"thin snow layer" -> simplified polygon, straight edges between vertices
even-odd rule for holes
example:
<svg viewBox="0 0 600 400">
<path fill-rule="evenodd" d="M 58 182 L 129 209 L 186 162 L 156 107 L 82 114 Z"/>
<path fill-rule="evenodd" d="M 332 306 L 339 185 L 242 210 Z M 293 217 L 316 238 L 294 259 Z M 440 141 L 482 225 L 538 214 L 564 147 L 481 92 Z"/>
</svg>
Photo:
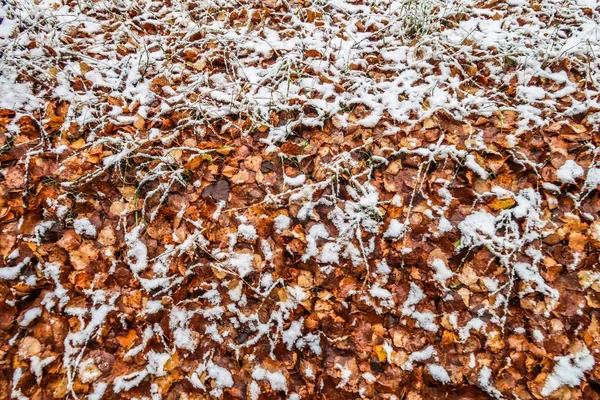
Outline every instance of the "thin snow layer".
<svg viewBox="0 0 600 400">
<path fill-rule="evenodd" d="M 586 346 L 577 353 L 564 356 L 554 357 L 557 362 L 552 372 L 548 377 L 541 392 L 542 396 L 548 396 L 561 387 L 566 385 L 572 387 L 578 386 L 584 378 L 584 373 L 590 370 L 594 367 L 595 363 L 594 357 L 590 353 Z"/>
</svg>

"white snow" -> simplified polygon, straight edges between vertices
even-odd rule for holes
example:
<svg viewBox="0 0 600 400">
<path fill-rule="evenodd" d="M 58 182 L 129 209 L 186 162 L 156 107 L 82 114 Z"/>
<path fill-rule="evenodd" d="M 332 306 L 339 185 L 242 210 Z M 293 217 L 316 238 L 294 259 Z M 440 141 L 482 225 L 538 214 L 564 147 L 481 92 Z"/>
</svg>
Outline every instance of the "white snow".
<svg viewBox="0 0 600 400">
<path fill-rule="evenodd" d="M 491 381 L 491 377 L 492 371 L 488 366 L 483 366 L 480 371 L 478 378 L 478 382 L 481 388 L 485 391 L 491 396 L 497 399 L 503 399 L 501 392 L 496 389 L 493 385 Z"/>
<path fill-rule="evenodd" d="M 238 227 L 238 235 L 242 236 L 245 239 L 251 241 L 258 239 L 257 232 L 254 226 L 245 224 L 240 224 Z"/>
<path fill-rule="evenodd" d="M 90 236 L 91 237 L 95 237 L 97 233 L 96 227 L 90 222 L 88 218 L 78 218 L 73 221 L 73 226 L 77 234 L 82 235 Z"/>
<path fill-rule="evenodd" d="M 35 376 L 38 383 L 39 384 L 42 378 L 43 370 L 44 368 L 53 362 L 57 357 L 53 356 L 46 357 L 42 359 L 37 356 L 32 356 L 30 359 L 30 369 Z"/>
<path fill-rule="evenodd" d="M 437 332 L 439 328 L 437 324 L 434 322 L 436 317 L 435 313 L 429 312 L 422 312 L 416 311 L 411 314 L 412 318 L 416 320 L 416 327 L 432 332 Z"/>
<path fill-rule="evenodd" d="M 441 286 L 446 287 L 446 281 L 454 275 L 452 271 L 447 267 L 445 262 L 441 259 L 437 258 L 432 261 L 431 266 L 435 269 L 435 273 L 433 277 Z"/>
<path fill-rule="evenodd" d="M 403 236 L 403 235 L 406 231 L 406 225 L 400 222 L 396 219 L 392 219 L 389 224 L 388 228 L 382 237 L 386 238 L 390 238 L 397 239 Z"/>
<path fill-rule="evenodd" d="M 376 284 L 374 284 L 370 289 L 370 295 L 376 298 L 383 299 L 391 299 L 392 297 L 392 293 Z"/>
<path fill-rule="evenodd" d="M 307 243 L 305 252 L 302 256 L 302 261 L 305 262 L 318 254 L 317 240 L 327 238 L 330 236 L 324 224 L 314 224 L 310 229 L 308 234 L 306 238 Z"/>
<path fill-rule="evenodd" d="M 486 180 L 488 179 L 489 175 L 489 173 L 482 167 L 476 162 L 475 158 L 472 154 L 468 154 L 465 161 L 465 166 L 466 166 L 478 175 L 481 179 Z"/>
<path fill-rule="evenodd" d="M 26 257 L 19 263 L 16 266 L 0 268 L 0 279 L 8 280 L 12 280 L 17 278 L 20 274 L 23 267 L 29 264 L 31 260 L 30 257 Z"/>
<path fill-rule="evenodd" d="M 211 393 L 215 396 L 222 396 L 222 388 L 231 388 L 234 383 L 232 374 L 226 369 L 216 364 L 211 361 L 208 361 L 206 369 L 207 367 L 208 376 L 213 379 L 216 386 Z"/>
<path fill-rule="evenodd" d="M 104 394 L 108 386 L 109 385 L 105 382 L 97 382 L 94 386 L 93 392 L 88 396 L 88 400 L 99 400 L 103 399 Z"/>
<path fill-rule="evenodd" d="M 297 339 L 302 336 L 302 329 L 303 321 L 302 320 L 298 321 L 292 321 L 289 328 L 282 333 L 282 340 L 286 345 L 288 350 L 291 350 Z"/>
<path fill-rule="evenodd" d="M 282 372 L 278 371 L 272 372 L 257 366 L 253 371 L 252 378 L 256 380 L 264 380 L 268 381 L 270 385 L 272 390 L 277 391 L 283 391 L 287 393 L 287 381 L 285 377 Z"/>
<path fill-rule="evenodd" d="M 543 342 L 545 338 L 543 334 L 540 330 L 536 329 L 534 331 L 533 329 L 532 335 L 535 341 L 539 342 Z"/>
<path fill-rule="evenodd" d="M 251 386 L 249 388 L 250 396 L 251 400 L 258 400 L 259 397 L 261 392 L 260 387 L 257 383 L 256 381 L 252 381 L 249 386 Z"/>
<path fill-rule="evenodd" d="M 22 321 L 20 322 L 20 326 L 26 327 L 28 325 L 42 314 L 42 310 L 39 306 L 28 310 L 24 313 Z"/>
<path fill-rule="evenodd" d="M 304 184 L 306 180 L 306 176 L 303 174 L 299 174 L 298 176 L 293 177 L 285 176 L 284 178 L 284 184 L 292 187 L 296 187 L 300 186 Z"/>
<path fill-rule="evenodd" d="M 5 39 L 10 38 L 14 30 L 18 25 L 18 21 L 10 19 L 6 17 L 6 13 L 2 10 L 0 10 L 0 17 L 1 21 L 0 26 L 0 39 Z"/>
<path fill-rule="evenodd" d="M 519 277 L 521 279 L 526 282 L 531 282 L 536 284 L 538 291 L 556 300 L 559 299 L 559 292 L 555 289 L 548 286 L 539 272 L 536 266 L 531 264 L 522 262 L 519 262 L 514 265 L 514 269 Z"/>
<path fill-rule="evenodd" d="M 83 383 L 89 383 L 94 381 L 102 375 L 102 373 L 95 364 L 93 358 L 88 358 L 79 363 L 79 377 Z"/>
<path fill-rule="evenodd" d="M 335 387 L 340 388 L 341 388 L 347 385 L 348 382 L 351 377 L 351 370 L 342 365 L 338 363 L 334 366 L 339 369 L 340 373 L 340 377 L 341 379 L 337 386 Z"/>
<path fill-rule="evenodd" d="M 414 367 L 413 366 L 413 362 L 423 361 L 427 360 L 437 353 L 433 346 L 430 345 L 422 350 L 411 353 L 408 360 L 403 364 L 401 368 L 405 370 L 412 371 Z"/>
<path fill-rule="evenodd" d="M 412 282 L 410 282 L 410 288 L 409 293 L 405 301 L 402 306 L 402 313 L 405 315 L 411 315 L 414 311 L 414 306 L 426 297 L 421 289 L 421 288 Z"/>
<path fill-rule="evenodd" d="M 278 233 L 280 233 L 284 230 L 289 228 L 291 223 L 291 219 L 287 216 L 283 214 L 281 214 L 274 218 L 274 226 L 277 232 Z"/>
<path fill-rule="evenodd" d="M 387 263 L 387 262 L 385 259 L 377 263 L 377 273 L 381 275 L 388 275 L 391 273 L 391 269 Z"/>
<path fill-rule="evenodd" d="M 311 366 L 309 364 L 305 369 L 304 373 L 305 373 L 306 376 L 310 378 L 314 378 L 314 373 Z"/>
<path fill-rule="evenodd" d="M 548 377 L 541 392 L 542 396 L 548 396 L 557 390 L 561 387 L 566 385 L 572 387 L 578 386 L 584 378 L 584 373 L 590 370 L 594 367 L 595 363 L 594 357 L 590 353 L 586 346 L 577 353 L 564 356 L 558 356 L 554 358 L 557 362 L 552 372 Z"/>
<path fill-rule="evenodd" d="M 253 262 L 254 258 L 252 254 L 246 253 L 234 253 L 228 260 L 228 265 L 236 271 L 242 279 L 254 270 L 253 266 Z"/>
<path fill-rule="evenodd" d="M 173 344 L 177 347 L 192 351 L 196 350 L 197 344 L 197 338 L 193 331 L 188 326 L 190 320 L 194 313 L 193 311 L 189 311 L 183 308 L 173 307 L 170 313 L 169 326 L 173 332 Z"/>
<path fill-rule="evenodd" d="M 486 324 L 485 322 L 478 318 L 473 318 L 464 326 L 460 329 L 459 334 L 460 339 L 464 342 L 465 341 L 470 337 L 470 330 L 472 329 L 476 331 L 481 331 L 485 328 Z"/>
<path fill-rule="evenodd" d="M 324 263 L 339 264 L 339 253 L 341 250 L 341 246 L 334 242 L 329 242 L 324 244 L 321 250 L 319 257 L 319 262 Z"/>
<path fill-rule="evenodd" d="M 517 94 L 524 97 L 528 103 L 532 103 L 536 101 L 544 98 L 546 92 L 543 88 L 534 86 L 518 86 L 517 89 Z"/>
<path fill-rule="evenodd" d="M 584 171 L 582 167 L 578 165 L 574 160 L 568 160 L 556 171 L 556 175 L 559 180 L 564 183 L 575 183 L 577 178 L 584 176 Z"/>
<path fill-rule="evenodd" d="M 141 232 L 144 228 L 144 225 L 138 225 L 125 235 L 125 242 L 128 247 L 127 258 L 130 268 L 134 274 L 138 274 L 147 268 L 148 258 L 146 245 L 140 239 Z"/>
<path fill-rule="evenodd" d="M 592 167 L 594 168 L 589 168 L 587 174 L 585 183 L 585 187 L 589 190 L 591 190 L 596 189 L 599 185 L 600 187 L 600 168 Z"/>
<path fill-rule="evenodd" d="M 457 225 L 462 234 L 461 241 L 461 247 L 469 247 L 480 244 L 481 238 L 488 239 L 494 236 L 496 231 L 495 225 L 496 221 L 494 216 L 485 211 L 481 210 L 469 215 L 461 222 Z"/>
<path fill-rule="evenodd" d="M 430 375 L 436 380 L 444 384 L 447 384 L 451 382 L 449 375 L 445 368 L 437 364 L 430 364 L 426 367 Z"/>
</svg>

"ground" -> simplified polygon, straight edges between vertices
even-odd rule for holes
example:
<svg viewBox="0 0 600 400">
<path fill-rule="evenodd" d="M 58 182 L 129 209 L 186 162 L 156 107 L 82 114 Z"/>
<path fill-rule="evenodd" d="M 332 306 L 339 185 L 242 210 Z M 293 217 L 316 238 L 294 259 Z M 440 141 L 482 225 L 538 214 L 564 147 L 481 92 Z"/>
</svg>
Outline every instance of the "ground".
<svg viewBox="0 0 600 400">
<path fill-rule="evenodd" d="M 175 399 L 235 398 L 244 399 L 600 399 L 600 42 L 600 5 L 593 0 L 418 1 L 364 0 L 300 1 L 192 0 L 4 0 L 0 12 L 0 398 Z"/>
</svg>

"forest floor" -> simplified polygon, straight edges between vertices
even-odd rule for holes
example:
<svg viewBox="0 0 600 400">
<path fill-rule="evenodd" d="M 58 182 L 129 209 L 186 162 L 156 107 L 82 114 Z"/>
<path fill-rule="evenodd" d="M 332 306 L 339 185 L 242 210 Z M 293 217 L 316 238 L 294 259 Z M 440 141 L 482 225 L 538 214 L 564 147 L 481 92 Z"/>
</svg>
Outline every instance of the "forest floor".
<svg viewBox="0 0 600 400">
<path fill-rule="evenodd" d="M 0 7 L 0 399 L 175 399 L 236 398 L 243 399 L 600 399 L 600 5 L 594 0 L 399 0 L 147 0 L 5 0 Z"/>
</svg>

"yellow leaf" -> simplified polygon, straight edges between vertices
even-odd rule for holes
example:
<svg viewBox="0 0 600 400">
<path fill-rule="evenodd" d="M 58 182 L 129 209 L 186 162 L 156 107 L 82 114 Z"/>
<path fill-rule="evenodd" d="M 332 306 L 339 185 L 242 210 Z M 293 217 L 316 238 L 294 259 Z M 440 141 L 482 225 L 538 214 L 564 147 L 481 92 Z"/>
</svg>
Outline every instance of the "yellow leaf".
<svg viewBox="0 0 600 400">
<path fill-rule="evenodd" d="M 185 164 L 185 168 L 189 170 L 195 170 L 200 164 L 202 160 L 203 159 L 199 157 L 195 157 L 191 159 Z"/>
<path fill-rule="evenodd" d="M 434 120 L 430 118 L 426 118 L 423 122 L 423 128 L 428 129 L 429 129 L 433 128 L 437 126 L 435 121 Z"/>
<path fill-rule="evenodd" d="M 513 206 L 516 202 L 513 198 L 506 198 L 504 199 L 496 199 L 489 205 L 492 209 L 496 211 L 509 208 Z"/>
<path fill-rule="evenodd" d="M 387 360 L 387 352 L 384 347 L 383 345 L 376 345 L 375 347 L 374 345 L 374 350 L 377 356 L 379 362 L 383 362 Z"/>
<path fill-rule="evenodd" d="M 82 148 L 85 144 L 86 143 L 84 139 L 82 138 L 80 138 L 75 141 L 71 143 L 71 147 L 75 148 L 73 149 L 78 149 Z"/>
<path fill-rule="evenodd" d="M 227 155 L 233 150 L 233 146 L 225 146 L 227 147 L 220 148 L 216 150 L 217 153 L 223 155 Z"/>
<path fill-rule="evenodd" d="M 133 124 L 136 129 L 140 130 L 144 129 L 145 125 L 145 121 L 143 117 L 138 114 L 137 113 L 135 120 Z"/>
<path fill-rule="evenodd" d="M 121 346 L 122 347 L 128 349 L 132 346 L 137 337 L 136 331 L 132 329 L 127 332 L 127 334 L 121 336 L 117 336 L 116 339 Z"/>
</svg>

